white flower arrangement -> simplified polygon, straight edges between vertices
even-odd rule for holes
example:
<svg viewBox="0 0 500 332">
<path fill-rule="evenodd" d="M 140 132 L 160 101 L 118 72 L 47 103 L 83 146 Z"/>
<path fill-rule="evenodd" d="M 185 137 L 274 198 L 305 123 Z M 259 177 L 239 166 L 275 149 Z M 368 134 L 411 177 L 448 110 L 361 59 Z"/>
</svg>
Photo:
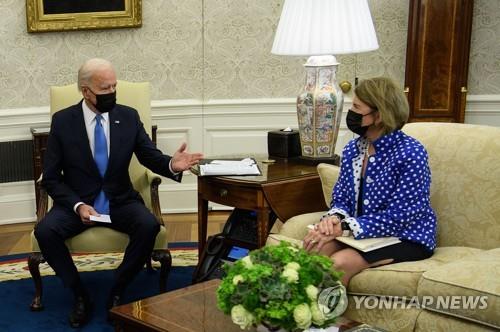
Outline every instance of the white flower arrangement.
<svg viewBox="0 0 500 332">
<path fill-rule="evenodd" d="M 227 274 L 221 283 L 217 291 L 217 299 L 218 307 L 225 313 L 231 315 L 232 321 L 243 329 L 247 329 L 252 326 L 263 325 L 271 329 L 283 329 L 289 331 L 299 331 L 314 327 L 322 328 L 331 325 L 336 317 L 332 312 L 339 313 L 328 307 L 329 303 L 321 303 L 321 291 L 328 288 L 339 287 L 342 273 L 334 270 L 332 261 L 328 257 L 309 253 L 300 248 L 292 247 L 289 243 L 283 242 L 277 246 L 268 246 L 251 252 L 250 255 L 230 265 L 225 266 Z"/>
</svg>

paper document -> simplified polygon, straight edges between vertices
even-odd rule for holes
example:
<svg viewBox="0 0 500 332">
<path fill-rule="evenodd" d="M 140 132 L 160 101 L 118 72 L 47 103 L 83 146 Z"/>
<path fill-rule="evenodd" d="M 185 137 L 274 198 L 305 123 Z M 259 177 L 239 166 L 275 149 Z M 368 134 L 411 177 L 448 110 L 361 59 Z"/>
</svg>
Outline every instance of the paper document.
<svg viewBox="0 0 500 332">
<path fill-rule="evenodd" d="M 200 173 L 201 176 L 218 175 L 260 175 L 261 173 L 254 159 L 248 158 L 240 160 L 214 160 L 207 164 L 199 165 Z"/>
<path fill-rule="evenodd" d="M 90 221 L 100 222 L 105 223 L 111 223 L 110 215 L 102 214 L 99 216 L 90 215 Z"/>
<path fill-rule="evenodd" d="M 336 240 L 346 244 L 354 248 L 364 252 L 367 252 L 378 249 L 395 244 L 402 242 L 396 237 L 391 237 L 369 238 L 361 239 L 357 240 L 352 237 L 337 237 Z"/>
</svg>

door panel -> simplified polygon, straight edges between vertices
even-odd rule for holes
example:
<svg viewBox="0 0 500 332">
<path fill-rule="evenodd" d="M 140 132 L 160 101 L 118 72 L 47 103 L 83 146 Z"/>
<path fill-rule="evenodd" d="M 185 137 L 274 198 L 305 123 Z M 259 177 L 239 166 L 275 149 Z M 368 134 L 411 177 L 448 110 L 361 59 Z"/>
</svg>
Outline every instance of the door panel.
<svg viewBox="0 0 500 332">
<path fill-rule="evenodd" d="M 405 85 L 410 106 L 410 121 L 435 121 L 464 122 L 465 99 L 467 88 L 467 79 L 472 19 L 473 0 L 410 0 L 410 6 Z"/>
</svg>

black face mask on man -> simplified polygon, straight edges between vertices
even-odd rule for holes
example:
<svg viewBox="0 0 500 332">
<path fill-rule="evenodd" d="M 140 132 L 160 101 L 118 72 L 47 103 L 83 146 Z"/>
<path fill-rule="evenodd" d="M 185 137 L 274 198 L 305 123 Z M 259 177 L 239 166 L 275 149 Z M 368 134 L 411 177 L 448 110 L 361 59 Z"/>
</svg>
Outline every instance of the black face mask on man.
<svg viewBox="0 0 500 332">
<path fill-rule="evenodd" d="M 366 126 L 362 126 L 362 121 L 364 116 L 371 114 L 377 111 L 378 110 L 374 110 L 371 112 L 363 115 L 355 112 L 349 109 L 346 118 L 346 122 L 348 129 L 357 134 L 361 136 L 365 135 L 370 125 Z"/>
<path fill-rule="evenodd" d="M 114 109 L 114 108 L 116 104 L 116 91 L 106 94 L 96 94 L 89 88 L 88 88 L 96 97 L 96 103 L 94 106 L 99 112 L 104 113 L 108 112 Z"/>
</svg>

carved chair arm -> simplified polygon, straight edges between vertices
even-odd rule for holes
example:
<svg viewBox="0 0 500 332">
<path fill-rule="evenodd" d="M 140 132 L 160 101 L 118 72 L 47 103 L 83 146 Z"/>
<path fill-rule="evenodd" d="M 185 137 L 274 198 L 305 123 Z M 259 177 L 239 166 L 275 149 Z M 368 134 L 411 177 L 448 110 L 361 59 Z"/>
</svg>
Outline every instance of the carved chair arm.
<svg viewBox="0 0 500 332">
<path fill-rule="evenodd" d="M 45 216 L 47 214 L 48 208 L 48 202 L 49 198 L 47 193 L 46 191 L 41 184 L 41 182 L 43 174 L 42 174 L 36 182 L 35 185 L 35 190 L 37 191 L 39 199 L 38 204 L 36 209 L 37 219 L 37 223 L 41 221 Z"/>
</svg>

